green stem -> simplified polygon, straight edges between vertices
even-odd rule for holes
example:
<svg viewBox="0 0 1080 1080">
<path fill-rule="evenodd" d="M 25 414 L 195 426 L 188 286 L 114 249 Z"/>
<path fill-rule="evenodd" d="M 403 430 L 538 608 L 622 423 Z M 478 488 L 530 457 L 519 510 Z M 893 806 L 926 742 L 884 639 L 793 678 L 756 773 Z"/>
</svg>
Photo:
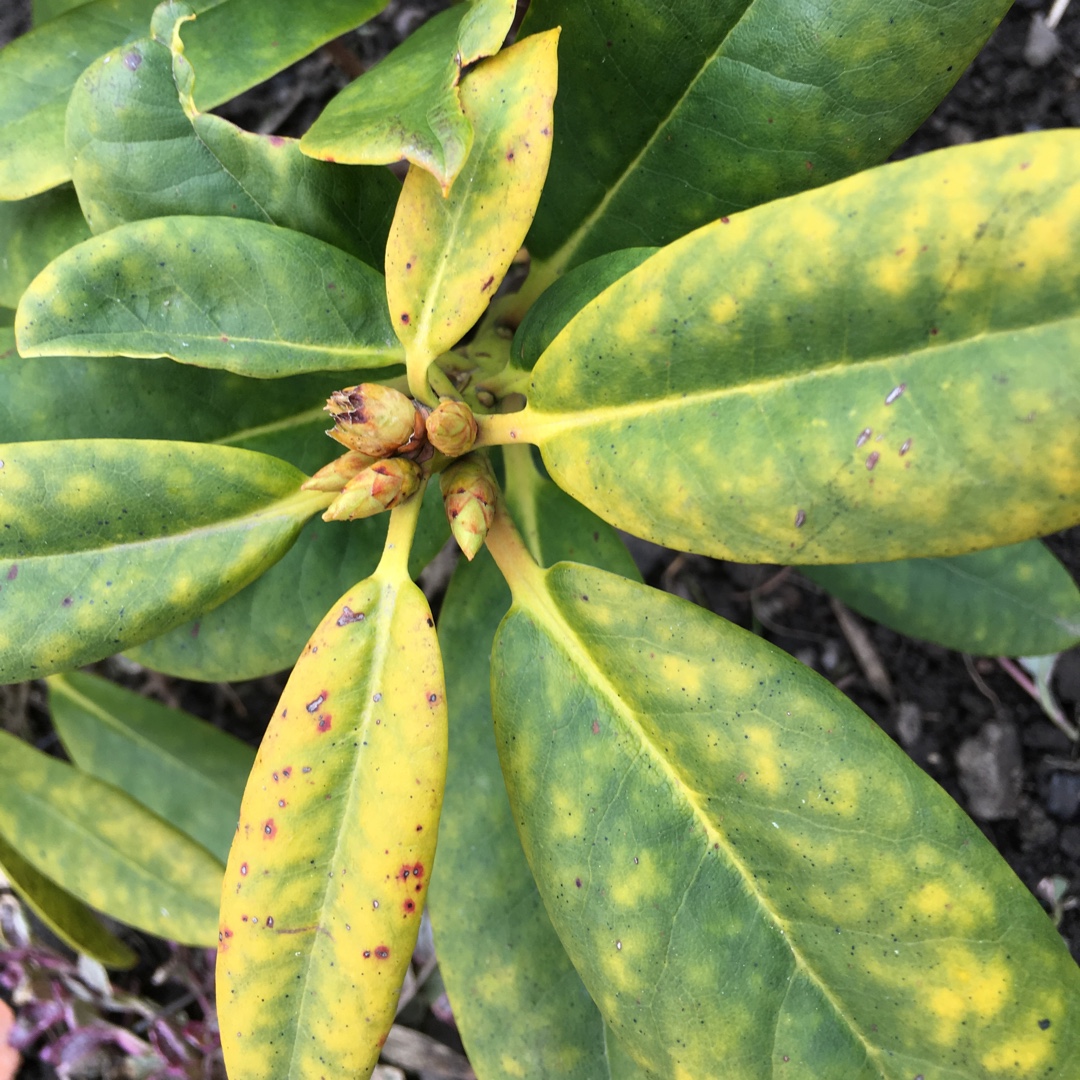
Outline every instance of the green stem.
<svg viewBox="0 0 1080 1080">
<path fill-rule="evenodd" d="M 410 553 L 421 509 L 427 481 L 425 479 L 413 496 L 405 502 L 391 510 L 388 531 L 382 555 L 376 574 L 398 582 L 410 579 L 408 564 Z"/>
<path fill-rule="evenodd" d="M 504 446 L 503 451 L 506 479 L 506 497 L 516 521 L 519 522 L 524 541 L 535 559 L 542 563 L 542 549 L 539 526 L 538 497 L 544 481 L 533 460 L 531 447 L 526 444 Z"/>
<path fill-rule="evenodd" d="M 496 399 L 501 399 L 512 393 L 520 394 L 527 398 L 531 383 L 532 372 L 508 367 L 494 375 L 478 380 L 476 390 L 485 390 L 493 394 Z"/>
<path fill-rule="evenodd" d="M 474 448 L 489 446 L 512 444 L 518 441 L 529 442 L 528 438 L 519 431 L 524 410 L 512 413 L 485 415 L 477 415 L 478 435 Z"/>
<path fill-rule="evenodd" d="M 501 323 L 516 329 L 539 297 L 553 282 L 559 275 L 557 268 L 547 263 L 534 261 L 530 266 L 528 275 L 519 291 L 506 298 L 506 305 L 499 310 L 499 318 Z"/>
<path fill-rule="evenodd" d="M 450 379 L 436 361 L 429 366 L 427 377 L 430 385 L 439 398 L 450 398 L 454 400 L 461 400 L 461 396 Z"/>
<path fill-rule="evenodd" d="M 438 397 L 429 384 L 429 369 L 434 357 L 426 351 L 406 355 L 406 366 L 409 388 L 409 392 L 414 399 L 432 408 L 438 404 Z"/>
<path fill-rule="evenodd" d="M 487 534 L 485 543 L 516 598 L 523 591 L 542 592 L 541 580 L 544 572 L 533 558 L 521 537 L 507 509 L 505 498 L 500 497 L 493 522 Z"/>
</svg>

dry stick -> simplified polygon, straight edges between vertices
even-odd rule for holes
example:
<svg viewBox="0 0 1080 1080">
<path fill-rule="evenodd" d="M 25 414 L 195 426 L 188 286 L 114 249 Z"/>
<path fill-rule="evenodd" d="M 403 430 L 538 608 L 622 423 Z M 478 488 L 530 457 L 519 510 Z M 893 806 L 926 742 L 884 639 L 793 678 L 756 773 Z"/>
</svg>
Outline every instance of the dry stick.
<svg viewBox="0 0 1080 1080">
<path fill-rule="evenodd" d="M 840 601 L 830 597 L 830 604 L 841 630 L 853 651 L 855 658 L 871 686 L 878 694 L 887 700 L 892 701 L 894 696 L 891 681 L 878 653 L 871 642 L 865 629 L 856 617 Z"/>
</svg>

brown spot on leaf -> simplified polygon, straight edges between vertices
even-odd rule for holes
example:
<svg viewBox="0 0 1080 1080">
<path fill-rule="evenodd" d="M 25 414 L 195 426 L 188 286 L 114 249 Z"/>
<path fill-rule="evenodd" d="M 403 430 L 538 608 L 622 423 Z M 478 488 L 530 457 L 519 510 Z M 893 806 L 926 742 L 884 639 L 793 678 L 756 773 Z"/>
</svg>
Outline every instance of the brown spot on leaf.
<svg viewBox="0 0 1080 1080">
<path fill-rule="evenodd" d="M 272 839 L 276 836 L 277 828 L 273 818 L 269 818 L 264 824 L 262 829 L 264 836 L 268 839 Z"/>
</svg>

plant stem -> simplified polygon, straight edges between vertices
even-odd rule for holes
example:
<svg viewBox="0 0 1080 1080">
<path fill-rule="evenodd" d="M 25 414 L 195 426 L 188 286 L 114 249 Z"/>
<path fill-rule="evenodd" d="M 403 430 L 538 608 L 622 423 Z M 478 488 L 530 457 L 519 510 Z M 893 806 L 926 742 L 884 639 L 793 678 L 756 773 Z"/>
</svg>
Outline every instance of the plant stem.
<svg viewBox="0 0 1080 1080">
<path fill-rule="evenodd" d="M 507 509 L 505 497 L 500 495 L 494 519 L 486 537 L 486 544 L 496 563 L 515 596 L 523 590 L 535 591 L 539 589 L 543 571 L 533 558 L 521 537 Z"/>
<path fill-rule="evenodd" d="M 429 384 L 429 368 L 434 358 L 426 351 L 406 354 L 406 366 L 409 388 L 409 392 L 413 398 L 423 404 L 433 408 L 438 404 L 438 397 Z"/>
<path fill-rule="evenodd" d="M 414 495 L 405 502 L 391 510 L 388 531 L 381 559 L 376 574 L 398 581 L 407 580 L 409 576 L 408 562 L 426 487 L 427 480 L 424 480 Z"/>
<path fill-rule="evenodd" d="M 515 519 L 519 522 L 524 541 L 537 562 L 543 563 L 538 516 L 538 496 L 544 481 L 533 460 L 531 447 L 526 444 L 504 446 L 503 457 L 505 466 L 507 501 L 512 507 Z"/>
<path fill-rule="evenodd" d="M 522 411 L 513 413 L 486 415 L 478 415 L 476 418 L 478 426 L 478 435 L 474 446 L 478 448 L 489 446 L 511 444 L 519 439 L 518 429 L 522 418 Z M 527 438 L 521 438 L 521 442 L 527 442 Z"/>
</svg>

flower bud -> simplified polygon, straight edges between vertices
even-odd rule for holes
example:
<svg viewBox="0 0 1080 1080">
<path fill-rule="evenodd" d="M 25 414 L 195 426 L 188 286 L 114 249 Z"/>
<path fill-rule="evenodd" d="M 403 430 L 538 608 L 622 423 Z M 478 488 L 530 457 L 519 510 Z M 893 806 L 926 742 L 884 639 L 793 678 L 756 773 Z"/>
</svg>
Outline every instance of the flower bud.
<svg viewBox="0 0 1080 1080">
<path fill-rule="evenodd" d="M 424 423 L 413 402 L 398 390 L 378 384 L 362 384 L 334 392 L 328 400 L 326 410 L 333 416 L 335 427 L 326 433 L 346 447 L 374 458 L 385 458 L 403 450 L 407 452 L 417 449 L 424 438 Z"/>
<path fill-rule="evenodd" d="M 422 477 L 422 468 L 411 460 L 402 458 L 378 461 L 364 469 L 346 483 L 340 494 L 322 515 L 324 521 L 339 520 L 351 520 L 372 516 L 402 503 L 417 491 Z"/>
<path fill-rule="evenodd" d="M 363 469 L 374 463 L 377 459 L 353 450 L 341 456 L 319 470 L 301 486 L 302 490 L 313 490 L 331 492 L 338 492 Z"/>
<path fill-rule="evenodd" d="M 495 514 L 497 493 L 494 476 L 486 457 L 475 456 L 452 463 L 440 476 L 440 485 L 452 534 L 466 557 L 471 561 L 483 544 Z"/>
<path fill-rule="evenodd" d="M 470 451 L 476 439 L 478 430 L 476 421 L 470 408 L 463 402 L 448 398 L 442 400 L 439 404 L 426 418 L 426 427 L 428 439 L 437 450 L 450 457 L 458 457 Z"/>
</svg>

